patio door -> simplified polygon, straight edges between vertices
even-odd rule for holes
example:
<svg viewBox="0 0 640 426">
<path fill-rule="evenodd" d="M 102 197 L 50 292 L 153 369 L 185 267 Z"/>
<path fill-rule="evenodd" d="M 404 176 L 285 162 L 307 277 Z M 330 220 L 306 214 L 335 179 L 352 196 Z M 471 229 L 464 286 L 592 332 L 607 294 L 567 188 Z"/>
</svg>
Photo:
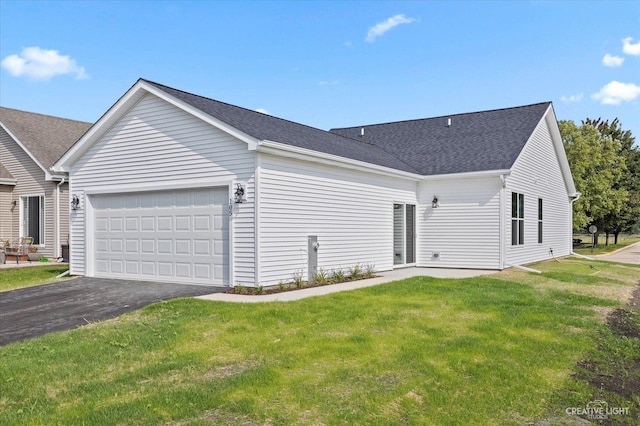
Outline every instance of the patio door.
<svg viewBox="0 0 640 426">
<path fill-rule="evenodd" d="M 394 265 L 397 266 L 416 263 L 415 256 L 416 249 L 415 238 L 415 218 L 416 206 L 411 204 L 406 204 L 396 203 L 393 207 L 393 213 Z"/>
</svg>

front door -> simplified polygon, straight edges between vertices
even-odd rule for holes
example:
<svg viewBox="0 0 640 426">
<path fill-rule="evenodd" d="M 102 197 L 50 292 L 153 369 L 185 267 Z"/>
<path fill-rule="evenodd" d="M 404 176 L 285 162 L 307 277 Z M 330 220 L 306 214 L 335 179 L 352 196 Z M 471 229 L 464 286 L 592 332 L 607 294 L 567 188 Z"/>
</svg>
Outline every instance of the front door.
<svg viewBox="0 0 640 426">
<path fill-rule="evenodd" d="M 395 203 L 393 209 L 393 213 L 394 261 L 394 265 L 403 265 L 415 263 L 415 216 L 416 206 L 411 204 L 405 204 Z"/>
</svg>

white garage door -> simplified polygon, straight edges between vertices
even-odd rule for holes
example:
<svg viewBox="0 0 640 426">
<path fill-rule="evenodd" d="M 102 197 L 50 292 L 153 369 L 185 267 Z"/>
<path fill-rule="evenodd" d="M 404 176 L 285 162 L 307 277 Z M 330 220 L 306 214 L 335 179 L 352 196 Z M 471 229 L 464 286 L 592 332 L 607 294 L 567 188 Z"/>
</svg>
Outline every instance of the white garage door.
<svg viewBox="0 0 640 426">
<path fill-rule="evenodd" d="M 92 197 L 94 209 L 94 244 L 95 276 L 168 281 L 216 285 L 229 285 L 229 266 L 228 190 L 224 188 L 216 189 L 205 189 L 98 195 Z"/>
</svg>

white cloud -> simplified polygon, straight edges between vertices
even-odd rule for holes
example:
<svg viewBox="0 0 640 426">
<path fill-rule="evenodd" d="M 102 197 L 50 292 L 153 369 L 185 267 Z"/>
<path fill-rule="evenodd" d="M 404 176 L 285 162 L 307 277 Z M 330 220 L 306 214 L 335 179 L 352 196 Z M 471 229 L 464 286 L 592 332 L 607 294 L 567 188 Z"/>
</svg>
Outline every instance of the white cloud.
<svg viewBox="0 0 640 426">
<path fill-rule="evenodd" d="M 376 24 L 376 25 L 369 29 L 367 36 L 365 39 L 368 42 L 374 42 L 376 38 L 382 36 L 388 31 L 399 25 L 404 24 L 408 24 L 413 22 L 416 20 L 413 18 L 408 18 L 403 14 L 399 14 L 389 18 L 385 21 Z"/>
<path fill-rule="evenodd" d="M 635 100 L 640 94 L 640 87 L 632 83 L 623 83 L 616 81 L 612 81 L 603 87 L 602 87 L 599 92 L 591 95 L 592 98 L 599 101 L 603 104 L 612 105 L 618 105 L 623 102 Z"/>
<path fill-rule="evenodd" d="M 576 95 L 567 96 L 563 96 L 561 97 L 561 101 L 566 102 L 577 102 L 581 101 L 583 97 L 583 93 L 580 93 Z"/>
<path fill-rule="evenodd" d="M 257 110 L 256 108 L 256 112 L 262 113 L 265 114 L 270 115 L 270 114 L 267 110 L 262 108 L 258 108 Z"/>
<path fill-rule="evenodd" d="M 640 41 L 634 44 L 631 43 L 633 39 L 632 37 L 628 37 L 622 40 L 623 44 L 623 51 L 625 54 L 632 55 L 640 55 Z"/>
<path fill-rule="evenodd" d="M 612 67 L 618 67 L 622 65 L 624 61 L 624 58 L 616 56 L 613 56 L 609 54 L 607 54 L 603 57 L 602 62 L 605 66 Z"/>
<path fill-rule="evenodd" d="M 12 75 L 16 77 L 20 77 L 24 76 L 36 80 L 47 80 L 54 76 L 68 74 L 75 75 L 75 79 L 85 79 L 90 77 L 86 73 L 84 68 L 77 65 L 76 61 L 67 55 L 60 55 L 58 51 L 42 49 L 38 47 L 28 47 L 23 50 L 20 55 L 15 54 L 7 56 L 2 60 L 1 65 Z"/>
</svg>

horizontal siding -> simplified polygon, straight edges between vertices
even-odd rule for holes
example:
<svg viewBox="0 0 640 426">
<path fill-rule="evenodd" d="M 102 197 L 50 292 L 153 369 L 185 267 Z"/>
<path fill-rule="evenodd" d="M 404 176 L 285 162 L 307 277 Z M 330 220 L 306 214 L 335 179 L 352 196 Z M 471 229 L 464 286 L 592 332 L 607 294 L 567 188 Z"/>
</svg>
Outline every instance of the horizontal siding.
<svg viewBox="0 0 640 426">
<path fill-rule="evenodd" d="M 117 188 L 121 185 L 179 184 L 202 179 L 212 180 L 239 181 L 247 184 L 246 203 L 235 205 L 231 225 L 234 238 L 234 275 L 236 280 L 254 282 L 254 186 L 255 154 L 248 151 L 247 145 L 197 118 L 148 93 L 101 137 L 101 138 L 72 168 L 72 194 L 82 195 L 87 187 Z M 83 208 L 71 214 L 71 251 L 72 273 L 85 275 L 85 221 Z"/>
<path fill-rule="evenodd" d="M 259 280 L 262 285 L 276 284 L 280 281 L 290 281 L 297 272 L 307 278 L 307 236 L 316 234 L 320 246 L 318 253 L 318 266 L 326 270 L 347 269 L 357 264 L 373 264 L 377 270 L 388 270 L 393 268 L 393 202 L 416 203 L 415 191 L 416 183 L 412 181 L 386 177 L 261 154 L 259 186 Z"/>
<path fill-rule="evenodd" d="M 19 200 L 20 196 L 45 195 L 45 228 L 44 245 L 39 248 L 38 253 L 51 259 L 54 255 L 54 239 L 56 222 L 55 217 L 55 198 L 54 193 L 56 182 L 45 181 L 45 174 L 42 170 L 9 135 L 4 129 L 0 128 L 0 158 L 4 166 L 16 180 L 16 184 L 13 188 L 13 200 Z M 16 207 L 0 210 L 2 216 L 3 232 L 0 237 L 14 239 L 19 238 L 20 225 L 19 221 L 20 213 L 19 202 Z"/>
<path fill-rule="evenodd" d="M 571 249 L 570 223 L 571 219 L 571 205 L 546 121 L 542 120 L 514 166 L 511 175 L 507 179 L 505 203 L 506 241 L 506 259 L 509 264 L 520 265 L 551 258 L 549 249 L 553 249 L 555 257 L 569 254 Z M 525 236 L 524 245 L 511 246 L 511 192 L 523 193 L 525 198 Z M 543 198 L 543 244 L 538 244 L 537 224 L 538 210 L 538 198 Z"/>
<path fill-rule="evenodd" d="M 498 177 L 482 178 L 446 180 L 433 180 L 422 182 L 419 188 L 419 234 L 418 265 L 428 267 L 500 269 L 500 195 L 501 183 Z M 434 195 L 438 196 L 439 206 L 435 208 L 431 207 Z M 433 256 L 436 252 L 438 257 Z"/>
<path fill-rule="evenodd" d="M 12 192 L 13 186 L 5 185 L 0 184 L 0 242 L 13 238 L 13 211 L 14 209 L 11 203 L 12 199 Z"/>
</svg>

